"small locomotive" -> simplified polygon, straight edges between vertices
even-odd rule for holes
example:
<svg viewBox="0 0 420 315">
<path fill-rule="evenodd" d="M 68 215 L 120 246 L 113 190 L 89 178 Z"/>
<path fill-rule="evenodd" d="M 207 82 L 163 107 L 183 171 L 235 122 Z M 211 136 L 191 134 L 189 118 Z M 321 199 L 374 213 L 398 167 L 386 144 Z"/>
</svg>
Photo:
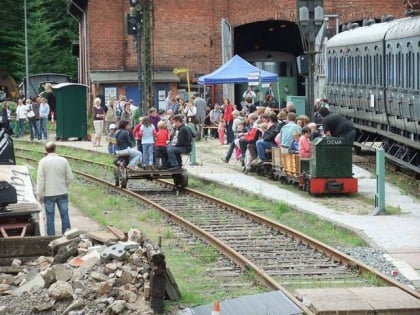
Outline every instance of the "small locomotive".
<svg viewBox="0 0 420 315">
<path fill-rule="evenodd" d="M 270 165 L 264 165 L 265 170 L 264 173 L 270 175 L 273 179 L 281 181 L 283 183 L 290 183 L 307 192 L 314 195 L 327 194 L 345 194 L 356 193 L 358 190 L 358 179 L 353 177 L 352 168 L 352 144 L 346 142 L 343 138 L 329 137 L 318 137 L 312 141 L 312 158 L 302 159 L 296 154 L 282 153 L 280 148 L 276 147 L 272 148 L 272 161 Z"/>
</svg>

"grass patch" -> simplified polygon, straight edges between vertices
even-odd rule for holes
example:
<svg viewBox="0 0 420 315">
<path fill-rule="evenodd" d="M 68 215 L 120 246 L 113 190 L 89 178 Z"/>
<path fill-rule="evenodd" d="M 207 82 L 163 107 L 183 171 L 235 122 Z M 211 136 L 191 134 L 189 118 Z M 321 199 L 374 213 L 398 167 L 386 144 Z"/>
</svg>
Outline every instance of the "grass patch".
<svg viewBox="0 0 420 315">
<path fill-rule="evenodd" d="M 399 206 L 395 207 L 394 206 L 386 205 L 384 211 L 385 214 L 390 215 L 399 215 L 403 213 L 400 207 Z"/>
</svg>

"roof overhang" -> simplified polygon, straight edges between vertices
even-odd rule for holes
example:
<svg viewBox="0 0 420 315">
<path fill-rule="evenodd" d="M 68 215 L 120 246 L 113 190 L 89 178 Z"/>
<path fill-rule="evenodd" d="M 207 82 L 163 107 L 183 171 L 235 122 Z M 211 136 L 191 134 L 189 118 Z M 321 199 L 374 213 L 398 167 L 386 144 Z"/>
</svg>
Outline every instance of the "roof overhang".
<svg viewBox="0 0 420 315">
<path fill-rule="evenodd" d="M 133 71 L 91 71 L 91 82 L 95 84 L 105 84 L 128 83 L 138 83 L 138 76 L 137 72 Z M 152 82 L 164 82 L 168 83 L 173 82 L 180 82 L 180 78 L 171 71 L 154 71 L 152 75 Z"/>
</svg>

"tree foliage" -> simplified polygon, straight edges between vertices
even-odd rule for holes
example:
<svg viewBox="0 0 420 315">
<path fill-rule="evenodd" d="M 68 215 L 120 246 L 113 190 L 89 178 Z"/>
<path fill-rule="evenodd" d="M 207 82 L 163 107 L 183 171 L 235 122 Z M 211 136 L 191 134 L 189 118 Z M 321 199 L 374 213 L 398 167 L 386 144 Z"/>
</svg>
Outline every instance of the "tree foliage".
<svg viewBox="0 0 420 315">
<path fill-rule="evenodd" d="M 61 73 L 70 75 L 75 78 L 77 77 L 77 58 L 71 55 L 72 42 L 78 39 L 78 25 L 76 20 L 68 14 L 67 9 L 68 0 L 27 0 L 27 26 L 28 62 L 29 74 L 48 73 Z M 24 0 L 0 0 L 0 69 L 14 77 L 17 82 L 21 81 L 25 75 L 25 35 Z"/>
</svg>

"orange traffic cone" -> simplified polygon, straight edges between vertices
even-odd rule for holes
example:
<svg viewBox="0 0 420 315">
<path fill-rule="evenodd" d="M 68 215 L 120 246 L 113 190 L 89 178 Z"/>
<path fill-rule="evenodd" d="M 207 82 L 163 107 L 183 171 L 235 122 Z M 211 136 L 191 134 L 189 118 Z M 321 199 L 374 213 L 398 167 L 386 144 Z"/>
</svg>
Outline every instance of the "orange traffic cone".
<svg viewBox="0 0 420 315">
<path fill-rule="evenodd" d="M 213 306 L 213 309 L 211 315 L 220 315 L 220 304 L 218 300 L 216 300 Z"/>
</svg>

